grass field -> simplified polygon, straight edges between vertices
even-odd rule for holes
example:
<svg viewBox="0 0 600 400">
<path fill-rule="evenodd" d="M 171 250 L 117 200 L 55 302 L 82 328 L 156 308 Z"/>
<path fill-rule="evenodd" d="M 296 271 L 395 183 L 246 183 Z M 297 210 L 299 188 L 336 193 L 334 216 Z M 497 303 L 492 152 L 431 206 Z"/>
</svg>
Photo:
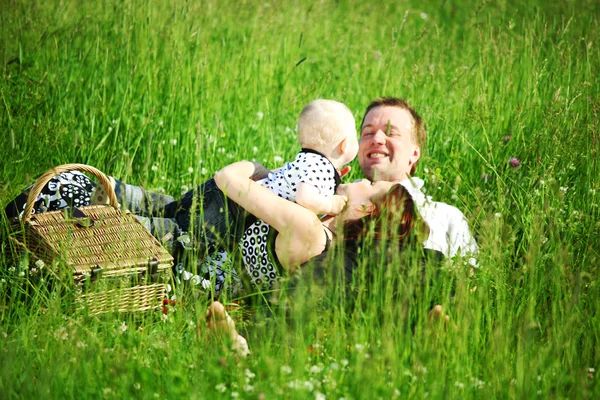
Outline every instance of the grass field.
<svg viewBox="0 0 600 400">
<path fill-rule="evenodd" d="M 599 398 L 600 286 L 600 153 L 600 4 L 596 1 L 411 1 L 379 2 L 335 1 L 301 2 L 103 0 L 95 2 L 0 1 L 0 202 L 3 206 L 43 172 L 59 164 L 81 161 L 122 180 L 176 196 L 210 177 L 219 168 L 237 159 L 254 159 L 272 168 L 296 154 L 295 123 L 301 108 L 314 98 L 330 98 L 347 103 L 359 123 L 368 101 L 383 95 L 405 97 L 423 116 L 428 128 L 428 148 L 416 174 L 425 179 L 429 195 L 463 210 L 480 245 L 479 267 L 473 277 L 465 267 L 445 268 L 440 275 L 441 301 L 452 318 L 446 329 L 427 322 L 434 293 L 418 294 L 413 274 L 397 274 L 404 291 L 392 297 L 389 286 L 360 288 L 353 308 L 335 287 L 312 287 L 306 296 L 294 297 L 289 316 L 258 310 L 246 323 L 252 355 L 240 360 L 227 350 L 227 343 L 209 337 L 204 324 L 205 301 L 189 296 L 165 320 L 161 315 L 88 317 L 66 312 L 65 302 L 56 293 L 40 295 L 23 304 L 9 295 L 28 281 L 1 254 L 0 265 L 0 398 L 347 398 Z M 363 265 L 382 274 L 395 268 L 365 254 Z M 361 177 L 357 162 L 347 180 Z"/>
</svg>

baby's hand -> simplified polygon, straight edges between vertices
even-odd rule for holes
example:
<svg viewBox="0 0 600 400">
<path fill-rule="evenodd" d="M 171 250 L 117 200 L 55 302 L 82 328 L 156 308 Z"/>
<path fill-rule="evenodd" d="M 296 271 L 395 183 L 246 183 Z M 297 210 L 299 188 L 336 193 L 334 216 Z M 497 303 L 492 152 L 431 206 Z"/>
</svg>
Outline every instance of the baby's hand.
<svg viewBox="0 0 600 400">
<path fill-rule="evenodd" d="M 333 195 L 331 198 L 331 209 L 329 213 L 327 214 L 332 215 L 336 215 L 340 213 L 345 206 L 348 200 L 347 196 L 337 195 Z"/>
</svg>

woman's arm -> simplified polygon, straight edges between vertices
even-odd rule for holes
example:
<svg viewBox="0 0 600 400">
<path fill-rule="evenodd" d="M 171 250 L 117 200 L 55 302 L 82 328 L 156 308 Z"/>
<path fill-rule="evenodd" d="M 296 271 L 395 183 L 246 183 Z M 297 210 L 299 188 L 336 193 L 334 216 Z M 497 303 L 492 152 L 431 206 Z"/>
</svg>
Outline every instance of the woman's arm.
<svg viewBox="0 0 600 400">
<path fill-rule="evenodd" d="M 296 266 L 323 252 L 326 244 L 326 234 L 318 217 L 311 211 L 299 205 L 282 198 L 250 179 L 254 172 L 254 165 L 246 161 L 241 161 L 227 166 L 216 173 L 214 178 L 217 185 L 228 197 L 247 211 L 268 224 L 279 233 L 276 239 L 276 252 L 279 260 L 284 268 L 288 269 Z"/>
</svg>

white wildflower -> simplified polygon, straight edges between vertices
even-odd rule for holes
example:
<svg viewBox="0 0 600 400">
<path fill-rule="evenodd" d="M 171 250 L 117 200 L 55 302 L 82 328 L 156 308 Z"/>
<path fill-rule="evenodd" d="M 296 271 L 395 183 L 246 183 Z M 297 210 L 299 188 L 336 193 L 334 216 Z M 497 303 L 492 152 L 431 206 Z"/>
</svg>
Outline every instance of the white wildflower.
<svg viewBox="0 0 600 400">
<path fill-rule="evenodd" d="M 157 164 L 153 164 L 151 167 L 151 170 L 154 171 L 158 171 L 158 166 Z"/>
<path fill-rule="evenodd" d="M 216 384 L 215 389 L 219 392 L 224 393 L 227 389 L 226 385 L 222 383 L 221 383 L 217 385 Z"/>
<path fill-rule="evenodd" d="M 54 332 L 54 337 L 58 340 L 66 341 L 68 338 L 68 333 L 66 328 L 65 327 L 61 327 Z"/>
<path fill-rule="evenodd" d="M 257 118 L 258 120 L 262 120 L 264 117 L 264 116 L 263 112 L 260 111 L 256 113 Z"/>
<path fill-rule="evenodd" d="M 177 139 L 173 138 L 175 139 L 171 139 L 170 141 L 171 145 L 175 146 L 176 144 L 177 146 Z"/>
<path fill-rule="evenodd" d="M 349 362 L 347 359 L 342 359 L 340 362 L 340 364 L 344 367 L 348 366 Z"/>
<path fill-rule="evenodd" d="M 317 374 L 319 373 L 323 370 L 323 366 L 320 364 L 316 365 L 314 365 L 310 368 L 309 372 L 312 374 Z"/>
<path fill-rule="evenodd" d="M 205 168 L 203 168 L 202 167 L 201 172 L 202 175 L 206 175 L 208 172 L 209 171 Z"/>
<path fill-rule="evenodd" d="M 192 173 L 194 172 L 194 168 L 190 166 L 191 167 L 188 167 L 187 171 L 189 172 L 187 173 Z"/>
<path fill-rule="evenodd" d="M 455 384 L 456 387 L 460 389 L 463 389 L 464 388 L 464 384 L 462 382 L 456 381 Z"/>
<path fill-rule="evenodd" d="M 245 369 L 245 374 L 248 379 L 253 379 L 256 375 L 251 371 L 249 369 Z"/>
<path fill-rule="evenodd" d="M 274 161 L 275 163 L 279 163 L 283 162 L 283 158 L 280 156 L 274 156 Z"/>
<path fill-rule="evenodd" d="M 256 154 L 258 151 L 258 147 L 254 146 L 252 149 L 254 154 Z"/>
<path fill-rule="evenodd" d="M 159 126 L 163 126 L 164 124 L 163 120 L 160 120 L 158 123 Z"/>
<path fill-rule="evenodd" d="M 362 352 L 364 349 L 364 345 L 360 344 L 356 343 L 358 344 L 354 344 L 356 345 L 354 346 L 356 351 L 358 352 Z"/>
<path fill-rule="evenodd" d="M 326 398 L 326 397 L 323 393 L 319 392 L 316 392 L 315 395 L 315 400 L 325 400 Z"/>
<path fill-rule="evenodd" d="M 127 331 L 128 327 L 125 323 L 124 321 L 121 326 L 119 328 L 119 333 L 122 334 L 126 331 Z"/>
<path fill-rule="evenodd" d="M 282 373 L 287 374 L 287 375 L 291 374 L 292 370 L 291 366 L 283 365 L 280 369 Z"/>
<path fill-rule="evenodd" d="M 498 212 L 493 215 L 497 218 L 499 218 L 503 215 L 502 214 Z"/>
<path fill-rule="evenodd" d="M 420 18 L 424 20 L 428 18 L 428 15 L 426 13 L 422 12 L 420 14 Z"/>
</svg>

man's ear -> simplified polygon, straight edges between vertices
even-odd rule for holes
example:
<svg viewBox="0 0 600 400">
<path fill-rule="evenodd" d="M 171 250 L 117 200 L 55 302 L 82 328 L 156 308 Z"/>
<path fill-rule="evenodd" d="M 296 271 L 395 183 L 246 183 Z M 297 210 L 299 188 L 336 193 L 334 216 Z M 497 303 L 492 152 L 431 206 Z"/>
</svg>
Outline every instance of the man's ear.
<svg viewBox="0 0 600 400">
<path fill-rule="evenodd" d="M 410 165 L 414 165 L 419 159 L 421 154 L 420 151 L 420 146 L 418 145 L 414 145 L 413 151 L 411 155 L 410 156 Z"/>
</svg>

